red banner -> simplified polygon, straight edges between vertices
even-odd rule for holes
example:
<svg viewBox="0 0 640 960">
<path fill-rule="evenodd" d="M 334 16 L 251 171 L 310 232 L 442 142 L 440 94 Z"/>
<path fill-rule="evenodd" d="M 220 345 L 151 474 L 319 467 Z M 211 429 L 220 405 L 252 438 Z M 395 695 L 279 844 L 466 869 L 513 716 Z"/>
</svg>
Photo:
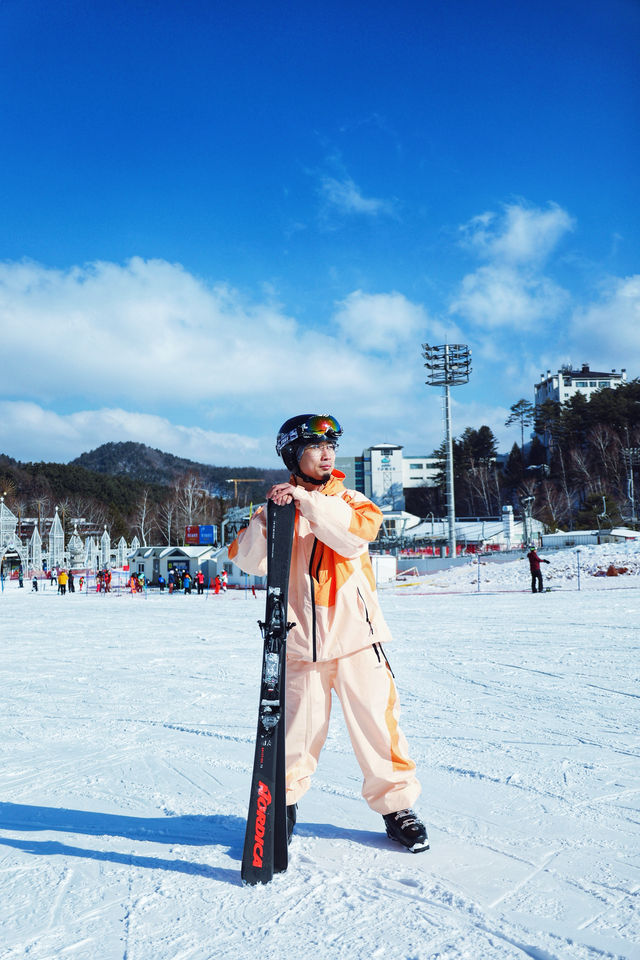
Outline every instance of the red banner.
<svg viewBox="0 0 640 960">
<path fill-rule="evenodd" d="M 185 545 L 199 545 L 200 529 L 198 525 L 189 525 L 185 527 Z"/>
</svg>

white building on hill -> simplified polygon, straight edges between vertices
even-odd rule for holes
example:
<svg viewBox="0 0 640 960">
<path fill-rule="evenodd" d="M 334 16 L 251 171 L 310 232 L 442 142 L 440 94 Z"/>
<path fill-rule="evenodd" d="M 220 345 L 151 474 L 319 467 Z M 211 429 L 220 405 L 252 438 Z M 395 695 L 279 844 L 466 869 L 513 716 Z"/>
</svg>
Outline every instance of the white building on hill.
<svg viewBox="0 0 640 960">
<path fill-rule="evenodd" d="M 548 400 L 558 401 L 564 403 L 577 393 L 584 394 L 588 400 L 598 389 L 618 387 L 627 381 L 627 374 L 624 368 L 618 373 L 615 369 L 609 372 L 597 372 L 590 369 L 589 364 L 585 363 L 578 371 L 569 366 L 564 366 L 552 375 L 550 370 L 540 376 L 540 381 L 534 386 L 535 396 L 535 405 L 538 406 Z"/>
</svg>

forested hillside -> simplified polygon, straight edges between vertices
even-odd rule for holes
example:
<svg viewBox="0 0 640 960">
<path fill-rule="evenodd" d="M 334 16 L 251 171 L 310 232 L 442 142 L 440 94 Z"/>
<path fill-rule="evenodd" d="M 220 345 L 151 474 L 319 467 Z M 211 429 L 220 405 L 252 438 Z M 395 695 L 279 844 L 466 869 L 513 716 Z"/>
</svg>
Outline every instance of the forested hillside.
<svg viewBox="0 0 640 960">
<path fill-rule="evenodd" d="M 248 467 L 217 467 L 200 464 L 134 443 L 109 443 L 66 464 L 38 462 L 23 463 L 0 454 L 0 494 L 4 495 L 8 507 L 22 520 L 51 517 L 57 505 L 69 534 L 75 519 L 82 518 L 98 530 L 107 525 L 112 537 L 124 536 L 130 542 L 135 534 L 144 543 L 177 543 L 186 524 L 219 523 L 230 506 L 261 502 L 269 486 L 284 474 L 280 471 Z"/>
<path fill-rule="evenodd" d="M 498 455 L 496 438 L 488 426 L 468 427 L 453 441 L 456 516 L 498 516 L 504 504 L 512 504 L 519 512 L 524 498 L 532 498 L 532 514 L 553 529 L 593 529 L 620 524 L 631 524 L 638 518 L 640 489 L 640 379 L 615 388 L 605 388 L 593 394 L 589 401 L 583 394 L 576 394 L 563 404 L 551 400 L 536 408 L 523 398 L 512 406 L 512 415 L 507 422 L 520 422 L 522 443 L 515 443 L 506 459 Z M 445 444 L 435 452 L 441 463 L 437 487 L 410 491 L 406 508 L 422 515 L 446 513 Z"/>
</svg>

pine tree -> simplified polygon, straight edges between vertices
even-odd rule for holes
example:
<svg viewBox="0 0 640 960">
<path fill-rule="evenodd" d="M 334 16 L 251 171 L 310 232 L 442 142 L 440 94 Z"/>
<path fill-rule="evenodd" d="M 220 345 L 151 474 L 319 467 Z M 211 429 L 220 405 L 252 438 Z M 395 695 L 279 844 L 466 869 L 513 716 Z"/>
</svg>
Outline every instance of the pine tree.
<svg viewBox="0 0 640 960">
<path fill-rule="evenodd" d="M 511 413 L 505 422 L 506 427 L 519 422 L 521 430 L 521 449 L 524 449 L 524 432 L 525 426 L 531 426 L 534 421 L 535 409 L 533 404 L 524 398 L 522 398 L 510 407 Z"/>
</svg>

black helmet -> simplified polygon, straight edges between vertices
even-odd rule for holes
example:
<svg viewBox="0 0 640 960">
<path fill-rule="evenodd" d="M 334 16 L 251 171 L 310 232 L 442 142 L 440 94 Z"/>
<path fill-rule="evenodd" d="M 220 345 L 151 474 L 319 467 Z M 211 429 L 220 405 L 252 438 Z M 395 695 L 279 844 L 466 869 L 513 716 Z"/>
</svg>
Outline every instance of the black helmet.
<svg viewBox="0 0 640 960">
<path fill-rule="evenodd" d="M 294 474 L 298 473 L 299 457 L 304 447 L 311 444 L 326 441 L 337 445 L 337 438 L 341 436 L 343 430 L 334 416 L 308 414 L 289 418 L 281 427 L 278 433 L 276 444 L 276 451 L 282 458 L 286 467 Z"/>
</svg>

